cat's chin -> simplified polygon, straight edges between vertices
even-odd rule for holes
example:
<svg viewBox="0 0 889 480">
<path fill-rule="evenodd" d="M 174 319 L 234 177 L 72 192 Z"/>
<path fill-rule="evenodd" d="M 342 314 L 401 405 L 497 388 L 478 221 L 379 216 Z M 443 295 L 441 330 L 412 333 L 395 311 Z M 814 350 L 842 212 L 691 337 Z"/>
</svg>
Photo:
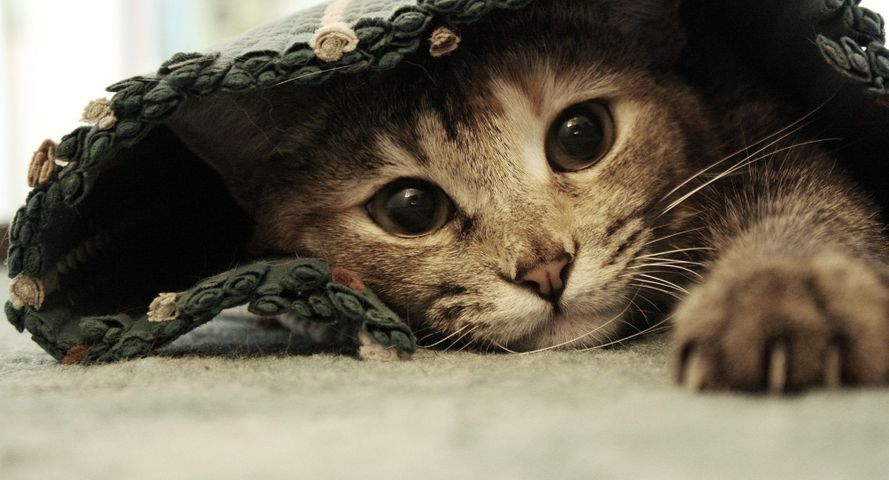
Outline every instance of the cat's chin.
<svg viewBox="0 0 889 480">
<path fill-rule="evenodd" d="M 626 312 L 625 307 L 612 311 L 599 314 L 572 314 L 558 313 L 542 323 L 535 331 L 524 337 L 509 344 L 507 349 L 517 352 L 530 352 L 542 350 L 571 350 L 595 347 L 615 341 Z"/>
</svg>

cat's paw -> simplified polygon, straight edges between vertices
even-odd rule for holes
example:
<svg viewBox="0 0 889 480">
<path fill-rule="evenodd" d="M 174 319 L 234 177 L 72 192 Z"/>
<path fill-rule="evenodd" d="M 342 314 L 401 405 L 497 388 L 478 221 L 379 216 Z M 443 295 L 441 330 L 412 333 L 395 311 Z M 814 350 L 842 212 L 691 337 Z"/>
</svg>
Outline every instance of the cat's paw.
<svg viewBox="0 0 889 480">
<path fill-rule="evenodd" d="M 393 346 L 385 346 L 374 340 L 370 335 L 363 331 L 359 331 L 358 336 L 359 349 L 358 352 L 358 358 L 362 360 L 384 362 L 393 362 L 401 360 L 411 360 L 411 354 L 407 352 L 403 352 Z"/>
<path fill-rule="evenodd" d="M 831 254 L 817 257 L 807 262 L 780 261 L 767 264 L 748 265 L 736 270 L 716 272 L 711 278 L 695 288 L 677 310 L 674 317 L 676 326 L 675 351 L 676 378 L 680 384 L 696 390 L 731 389 L 780 392 L 795 391 L 811 386 L 874 385 L 886 382 L 889 369 L 889 289 L 872 267 L 844 256 Z"/>
</svg>

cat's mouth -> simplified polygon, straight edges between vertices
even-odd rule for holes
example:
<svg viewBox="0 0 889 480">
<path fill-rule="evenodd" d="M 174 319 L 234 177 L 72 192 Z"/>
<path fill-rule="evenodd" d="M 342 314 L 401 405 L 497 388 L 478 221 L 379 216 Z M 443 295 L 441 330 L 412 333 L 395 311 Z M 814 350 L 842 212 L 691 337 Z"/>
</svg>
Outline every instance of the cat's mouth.
<svg viewBox="0 0 889 480">
<path fill-rule="evenodd" d="M 627 305 L 596 313 L 573 313 L 569 310 L 553 308 L 551 316 L 540 322 L 540 326 L 529 334 L 504 346 L 505 350 L 520 353 L 529 353 L 548 350 L 567 350 L 591 348 L 615 342 L 631 306 Z"/>
</svg>

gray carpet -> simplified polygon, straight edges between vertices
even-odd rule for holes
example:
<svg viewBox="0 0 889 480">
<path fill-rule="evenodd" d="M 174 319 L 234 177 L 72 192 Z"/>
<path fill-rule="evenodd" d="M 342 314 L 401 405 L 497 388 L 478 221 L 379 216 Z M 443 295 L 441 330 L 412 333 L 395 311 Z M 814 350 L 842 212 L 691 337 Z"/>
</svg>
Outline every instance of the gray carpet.
<svg viewBox="0 0 889 480">
<path fill-rule="evenodd" d="M 517 356 L 422 352 L 413 362 L 371 363 L 331 355 L 283 356 L 269 354 L 287 343 L 286 334 L 220 318 L 170 347 L 161 356 L 121 364 L 92 367 L 58 366 L 26 337 L 7 325 L 0 327 L 0 479 L 131 479 L 462 478 L 508 479 L 589 478 L 743 478 L 872 479 L 889 477 L 889 390 L 820 392 L 789 398 L 691 394 L 677 389 L 668 381 L 667 338 L 653 338 L 619 349 Z M 220 347 L 236 355 L 218 355 Z"/>
</svg>

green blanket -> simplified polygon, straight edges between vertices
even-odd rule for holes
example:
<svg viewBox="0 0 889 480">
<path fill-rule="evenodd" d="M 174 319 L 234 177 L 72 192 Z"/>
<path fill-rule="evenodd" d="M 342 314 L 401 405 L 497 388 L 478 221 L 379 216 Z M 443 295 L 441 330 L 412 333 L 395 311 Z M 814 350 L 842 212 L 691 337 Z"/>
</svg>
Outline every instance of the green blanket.
<svg viewBox="0 0 889 480">
<path fill-rule="evenodd" d="M 84 117 L 92 125 L 78 128 L 58 142 L 46 141 L 36 152 L 29 175 L 33 190 L 12 224 L 8 263 L 12 282 L 5 313 L 15 329 L 28 331 L 35 342 L 57 359 L 69 363 L 105 362 L 148 355 L 229 308 L 244 305 L 258 315 L 294 314 L 313 322 L 335 323 L 351 333 L 351 343 L 339 347 L 356 352 L 375 347 L 405 358 L 417 348 L 409 328 L 350 272 L 333 270 L 319 260 L 290 258 L 255 261 L 244 252 L 251 226 L 213 172 L 170 134 L 163 124 L 191 100 L 212 94 L 243 95 L 284 82 L 300 85 L 321 84 L 333 77 L 346 77 L 370 70 L 389 70 L 415 55 L 440 56 L 460 46 L 455 33 L 460 26 L 523 7 L 533 0 L 339 0 L 295 14 L 247 33 L 206 52 L 176 54 L 152 74 L 127 79 L 109 87 L 112 99 L 90 103 Z M 737 1 L 717 2 L 690 0 L 682 3 L 691 41 L 717 35 L 736 39 L 738 54 L 746 57 L 803 107 L 822 99 L 827 88 L 839 99 L 831 112 L 840 128 L 859 129 L 864 118 L 870 127 L 887 125 L 887 110 L 879 107 L 887 92 L 889 53 L 883 46 L 883 20 L 850 0 Z M 710 69 L 718 75 L 718 59 L 708 58 L 705 51 L 688 51 L 689 68 Z M 885 134 L 862 149 L 860 165 L 868 165 L 868 152 L 887 151 Z"/>
</svg>

